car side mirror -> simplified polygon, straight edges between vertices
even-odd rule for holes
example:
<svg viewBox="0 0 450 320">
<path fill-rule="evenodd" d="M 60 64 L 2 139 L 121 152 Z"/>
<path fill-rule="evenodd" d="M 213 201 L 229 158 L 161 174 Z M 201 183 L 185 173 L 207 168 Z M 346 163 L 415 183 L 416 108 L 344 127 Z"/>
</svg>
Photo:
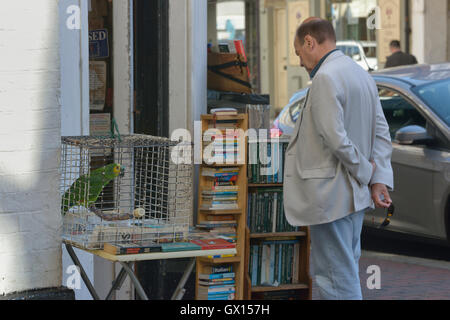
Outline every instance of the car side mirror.
<svg viewBox="0 0 450 320">
<path fill-rule="evenodd" d="M 353 60 L 357 61 L 361 61 L 361 55 L 360 54 L 356 54 L 352 56 Z"/>
<path fill-rule="evenodd" d="M 426 129 L 420 126 L 412 125 L 414 126 L 408 126 L 401 129 L 396 132 L 395 138 L 396 142 L 402 145 L 408 145 L 427 144 L 433 141 L 433 138 L 429 136 Z"/>
</svg>

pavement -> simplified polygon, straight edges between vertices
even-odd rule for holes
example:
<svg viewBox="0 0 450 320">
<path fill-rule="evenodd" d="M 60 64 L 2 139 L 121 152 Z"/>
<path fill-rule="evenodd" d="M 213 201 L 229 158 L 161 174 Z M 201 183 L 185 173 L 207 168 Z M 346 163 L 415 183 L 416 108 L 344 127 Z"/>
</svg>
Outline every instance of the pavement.
<svg viewBox="0 0 450 320">
<path fill-rule="evenodd" d="M 361 286 L 364 300 L 450 300 L 450 262 L 412 257 L 368 251 L 363 251 L 360 261 L 360 274 Z M 380 267 L 381 281 L 380 289 L 369 289 L 367 284 L 369 278 L 373 279 L 373 271 L 368 273 L 368 267 L 373 265 Z M 317 287 L 313 278 L 312 298 L 315 300 L 320 300 Z M 369 284 L 374 282 L 369 281 Z"/>
</svg>

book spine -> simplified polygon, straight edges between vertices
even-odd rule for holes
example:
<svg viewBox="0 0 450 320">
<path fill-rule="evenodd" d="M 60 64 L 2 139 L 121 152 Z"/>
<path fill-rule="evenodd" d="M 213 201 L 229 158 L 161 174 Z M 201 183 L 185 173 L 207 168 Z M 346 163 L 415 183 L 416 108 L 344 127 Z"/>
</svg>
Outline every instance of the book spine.
<svg viewBox="0 0 450 320">
<path fill-rule="evenodd" d="M 271 192 L 269 192 L 269 204 L 267 208 L 267 219 L 266 223 L 265 230 L 264 232 L 269 233 L 272 228 L 272 219 L 273 201 L 273 193 Z"/>
<path fill-rule="evenodd" d="M 284 244 L 281 245 L 282 249 L 282 265 L 281 280 L 281 284 L 286 284 L 286 245 Z"/>
<path fill-rule="evenodd" d="M 274 244 L 274 252 L 275 250 L 274 256 L 274 260 L 273 258 L 274 264 L 274 282 L 277 281 L 278 281 L 278 274 L 279 266 L 278 262 L 279 250 L 279 246 L 278 244 Z"/>
<path fill-rule="evenodd" d="M 272 217 L 271 224 L 272 222 L 272 227 L 271 232 L 274 233 L 276 232 L 276 221 L 278 205 L 278 193 L 273 193 L 273 200 L 274 204 L 273 205 Z"/>
<path fill-rule="evenodd" d="M 246 220 L 247 227 L 251 230 L 250 219 L 251 213 L 250 215 L 251 209 L 251 201 L 252 194 L 250 193 L 248 193 L 247 201 L 247 205 Z"/>
<path fill-rule="evenodd" d="M 270 273 L 269 282 L 272 286 L 274 284 L 275 280 L 275 273 L 274 275 L 275 269 L 275 244 L 271 244 L 270 247 Z"/>
<path fill-rule="evenodd" d="M 258 246 L 256 245 L 252 245 L 253 250 L 252 253 L 252 261 L 253 259 L 252 268 L 251 278 L 252 280 L 252 286 L 256 286 L 257 284 L 258 265 Z"/>
<path fill-rule="evenodd" d="M 279 285 L 283 284 L 282 283 L 282 250 L 282 246 L 280 243 L 278 246 L 278 260 L 277 258 L 278 264 L 278 275 L 277 277 Z"/>
<path fill-rule="evenodd" d="M 266 263 L 268 259 L 267 254 L 267 247 L 264 245 L 262 245 L 261 264 L 261 278 L 259 284 L 265 284 L 267 280 L 266 277 Z"/>
<path fill-rule="evenodd" d="M 211 280 L 217 279 L 228 278 L 233 278 L 235 277 L 235 273 L 233 272 L 229 273 L 225 273 L 215 274 L 210 274 L 206 275 L 207 278 Z"/>
<path fill-rule="evenodd" d="M 258 256 L 257 279 L 257 285 L 260 285 L 261 283 L 261 271 L 262 253 L 262 246 L 260 243 L 258 246 L 258 251 L 257 256 Z"/>
</svg>

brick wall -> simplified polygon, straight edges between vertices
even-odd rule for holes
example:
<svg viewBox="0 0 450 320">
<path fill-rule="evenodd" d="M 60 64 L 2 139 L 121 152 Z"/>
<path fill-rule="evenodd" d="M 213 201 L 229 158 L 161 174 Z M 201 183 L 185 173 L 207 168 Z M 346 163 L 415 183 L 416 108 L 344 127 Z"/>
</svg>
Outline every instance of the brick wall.
<svg viewBox="0 0 450 320">
<path fill-rule="evenodd" d="M 59 95 L 60 80 L 58 25 L 58 1 L 53 0 L 0 1 L 0 210 L 0 295 L 18 291 L 61 286 L 61 264 L 59 182 L 59 154 L 61 117 Z"/>
</svg>

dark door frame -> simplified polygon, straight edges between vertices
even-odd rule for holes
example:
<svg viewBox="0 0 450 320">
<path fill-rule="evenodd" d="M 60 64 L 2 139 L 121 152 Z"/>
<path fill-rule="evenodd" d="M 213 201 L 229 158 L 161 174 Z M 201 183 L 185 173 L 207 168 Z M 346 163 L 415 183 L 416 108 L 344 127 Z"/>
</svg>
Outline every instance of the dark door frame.
<svg viewBox="0 0 450 320">
<path fill-rule="evenodd" d="M 167 0 L 134 0 L 134 40 L 135 90 L 135 108 L 134 113 L 135 129 L 135 133 L 146 134 L 157 136 L 168 137 L 169 133 L 169 25 L 169 4 Z"/>
</svg>

